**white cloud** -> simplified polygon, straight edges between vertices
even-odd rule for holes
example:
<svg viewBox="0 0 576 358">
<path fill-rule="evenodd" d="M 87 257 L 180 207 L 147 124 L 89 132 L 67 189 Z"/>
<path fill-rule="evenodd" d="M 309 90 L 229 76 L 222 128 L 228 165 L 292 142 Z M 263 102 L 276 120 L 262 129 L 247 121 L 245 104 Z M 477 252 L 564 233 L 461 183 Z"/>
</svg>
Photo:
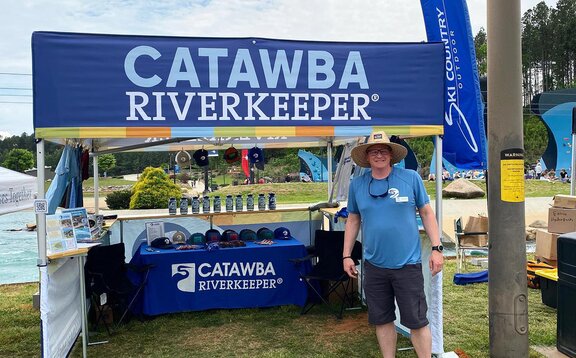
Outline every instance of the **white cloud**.
<svg viewBox="0 0 576 358">
<path fill-rule="evenodd" d="M 22 0 L 4 2 L 0 14 L 0 33 L 5 34 L 0 44 L 0 73 L 32 73 L 30 39 L 33 31 L 55 31 L 208 37 L 262 37 L 284 39 L 330 41 L 420 42 L 426 39 L 421 8 L 419 0 L 391 0 L 377 1 L 353 0 L 123 0 L 83 1 L 79 0 Z M 13 101 L 31 102 L 31 97 L 8 97 L 1 94 L 31 95 L 31 91 L 12 91 L 0 90 L 0 129 L 13 133 L 32 132 L 32 104 L 3 103 Z M 486 28 L 486 0 L 468 0 L 472 29 L 475 34 L 481 26 Z M 0 87 L 16 87 L 31 88 L 31 77 L 0 75 Z M 537 5 L 537 0 L 521 1 L 522 11 Z M 555 5 L 556 0 L 545 0 L 550 5 Z"/>
</svg>

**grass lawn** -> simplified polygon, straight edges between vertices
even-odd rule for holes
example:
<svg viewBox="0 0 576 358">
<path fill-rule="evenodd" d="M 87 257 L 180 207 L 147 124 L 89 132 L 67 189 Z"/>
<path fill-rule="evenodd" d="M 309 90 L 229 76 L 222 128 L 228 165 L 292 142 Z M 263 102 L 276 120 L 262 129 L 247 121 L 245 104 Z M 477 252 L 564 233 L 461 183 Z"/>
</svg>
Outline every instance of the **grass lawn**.
<svg viewBox="0 0 576 358">
<path fill-rule="evenodd" d="M 328 194 L 327 183 L 309 183 L 291 182 L 289 183 L 277 183 L 248 185 L 226 186 L 210 194 L 210 196 L 219 195 L 224 198 L 227 194 L 234 195 L 241 194 L 245 196 L 248 194 L 254 194 L 256 198 L 259 193 L 265 193 L 274 192 L 277 198 L 277 202 L 282 204 L 305 203 L 314 203 L 326 201 Z M 525 180 L 525 197 L 552 197 L 557 194 L 570 194 L 570 184 L 558 182 L 550 182 L 538 180 Z M 110 192 L 106 187 L 115 186 L 133 185 L 135 182 L 122 179 L 108 178 L 100 178 L 100 196 L 104 197 Z M 91 189 L 87 192 L 83 192 L 85 197 L 93 197 L 93 182 L 91 178 L 83 182 L 84 189 Z M 429 195 L 434 198 L 436 193 L 435 182 L 424 181 L 425 186 Z M 486 183 L 482 180 L 470 181 L 478 186 L 486 192 Z M 444 182 L 443 188 L 449 184 L 452 182 Z M 228 178 L 227 183 L 232 183 L 231 178 Z M 48 188 L 49 184 L 45 187 Z"/>
<path fill-rule="evenodd" d="M 88 355 L 96 357 L 338 357 L 380 357 L 373 329 L 367 323 L 366 310 L 346 311 L 342 320 L 336 320 L 325 307 L 315 307 L 308 315 L 301 316 L 296 305 L 262 309 L 215 310 L 164 315 L 143 322 L 133 319 L 109 337 L 102 331 L 90 340 L 109 339 L 110 343 L 88 347 Z M 462 350 L 470 357 L 489 357 L 488 318 L 488 287 L 486 283 L 463 286 L 453 285 L 452 280 L 456 265 L 454 260 L 447 260 L 444 273 L 444 345 L 446 351 Z M 0 286 L 0 353 L 0 357 L 22 357 L 39 356 L 39 312 L 32 309 L 31 296 L 37 289 L 37 283 Z M 540 291 L 529 289 L 529 335 L 530 345 L 554 346 L 556 341 L 556 311 L 541 303 Z M 78 340 L 71 357 L 81 357 L 81 342 Z M 396 357 L 415 357 L 414 351 L 400 351 Z M 410 342 L 405 338 L 399 338 L 398 347 L 410 347 Z M 531 351 L 530 357 L 542 357 L 538 353 Z"/>
</svg>

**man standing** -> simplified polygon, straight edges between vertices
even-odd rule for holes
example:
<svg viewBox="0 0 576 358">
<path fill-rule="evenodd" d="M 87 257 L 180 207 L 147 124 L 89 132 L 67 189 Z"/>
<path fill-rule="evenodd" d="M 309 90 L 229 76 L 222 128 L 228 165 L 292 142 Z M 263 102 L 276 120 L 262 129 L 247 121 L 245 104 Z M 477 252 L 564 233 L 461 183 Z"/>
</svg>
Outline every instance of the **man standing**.
<svg viewBox="0 0 576 358">
<path fill-rule="evenodd" d="M 392 167 L 406 156 L 408 150 L 400 144 L 392 143 L 384 132 L 376 132 L 371 134 L 367 143 L 356 146 L 352 151 L 352 158 L 358 166 L 372 169 L 363 175 L 354 179 L 350 185 L 347 208 L 349 215 L 346 223 L 343 256 L 343 267 L 350 277 L 356 277 L 357 273 L 354 262 L 350 257 L 355 240 L 361 226 L 363 238 L 365 279 L 364 288 L 367 301 L 369 323 L 375 325 L 377 338 L 383 357 L 395 357 L 397 336 L 394 324 L 395 316 L 395 297 L 400 310 L 401 323 L 411 330 L 411 339 L 418 357 L 431 357 L 431 334 L 427 317 L 427 306 L 425 297 L 421 261 L 421 247 L 416 215 L 417 208 L 432 246 L 432 251 L 429 262 L 430 271 L 434 275 L 442 270 L 443 257 L 437 222 L 421 178 L 415 171 Z"/>
</svg>

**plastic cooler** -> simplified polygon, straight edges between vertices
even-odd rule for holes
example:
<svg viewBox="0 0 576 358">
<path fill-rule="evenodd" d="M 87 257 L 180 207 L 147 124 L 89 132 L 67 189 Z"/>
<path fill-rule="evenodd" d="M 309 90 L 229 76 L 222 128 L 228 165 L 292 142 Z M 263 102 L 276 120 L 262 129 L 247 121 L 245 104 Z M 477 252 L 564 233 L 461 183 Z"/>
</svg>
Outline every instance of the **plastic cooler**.
<svg viewBox="0 0 576 358">
<path fill-rule="evenodd" d="M 535 273 L 540 279 L 540 283 L 542 302 L 546 305 L 553 308 L 557 308 L 558 296 L 557 290 L 558 272 L 558 268 L 552 269 L 546 269 L 536 270 Z"/>
<path fill-rule="evenodd" d="M 561 235 L 558 239 L 557 247 L 558 257 L 558 294 L 557 317 L 557 347 L 559 351 L 571 357 L 576 357 L 576 232 Z"/>
</svg>

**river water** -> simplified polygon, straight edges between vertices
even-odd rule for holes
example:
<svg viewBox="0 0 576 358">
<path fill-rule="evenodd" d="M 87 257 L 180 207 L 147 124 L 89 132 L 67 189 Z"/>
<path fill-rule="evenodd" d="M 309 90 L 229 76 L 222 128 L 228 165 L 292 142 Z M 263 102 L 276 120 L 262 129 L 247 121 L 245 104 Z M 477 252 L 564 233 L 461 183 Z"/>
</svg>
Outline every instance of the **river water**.
<svg viewBox="0 0 576 358">
<path fill-rule="evenodd" d="M 39 281 L 39 273 L 36 265 L 37 257 L 37 243 L 36 232 L 29 232 L 25 230 L 26 224 L 35 223 L 35 214 L 31 211 L 23 211 L 19 212 L 0 215 L 0 284 Z M 22 231 L 8 231 L 14 229 L 22 229 Z"/>
</svg>

